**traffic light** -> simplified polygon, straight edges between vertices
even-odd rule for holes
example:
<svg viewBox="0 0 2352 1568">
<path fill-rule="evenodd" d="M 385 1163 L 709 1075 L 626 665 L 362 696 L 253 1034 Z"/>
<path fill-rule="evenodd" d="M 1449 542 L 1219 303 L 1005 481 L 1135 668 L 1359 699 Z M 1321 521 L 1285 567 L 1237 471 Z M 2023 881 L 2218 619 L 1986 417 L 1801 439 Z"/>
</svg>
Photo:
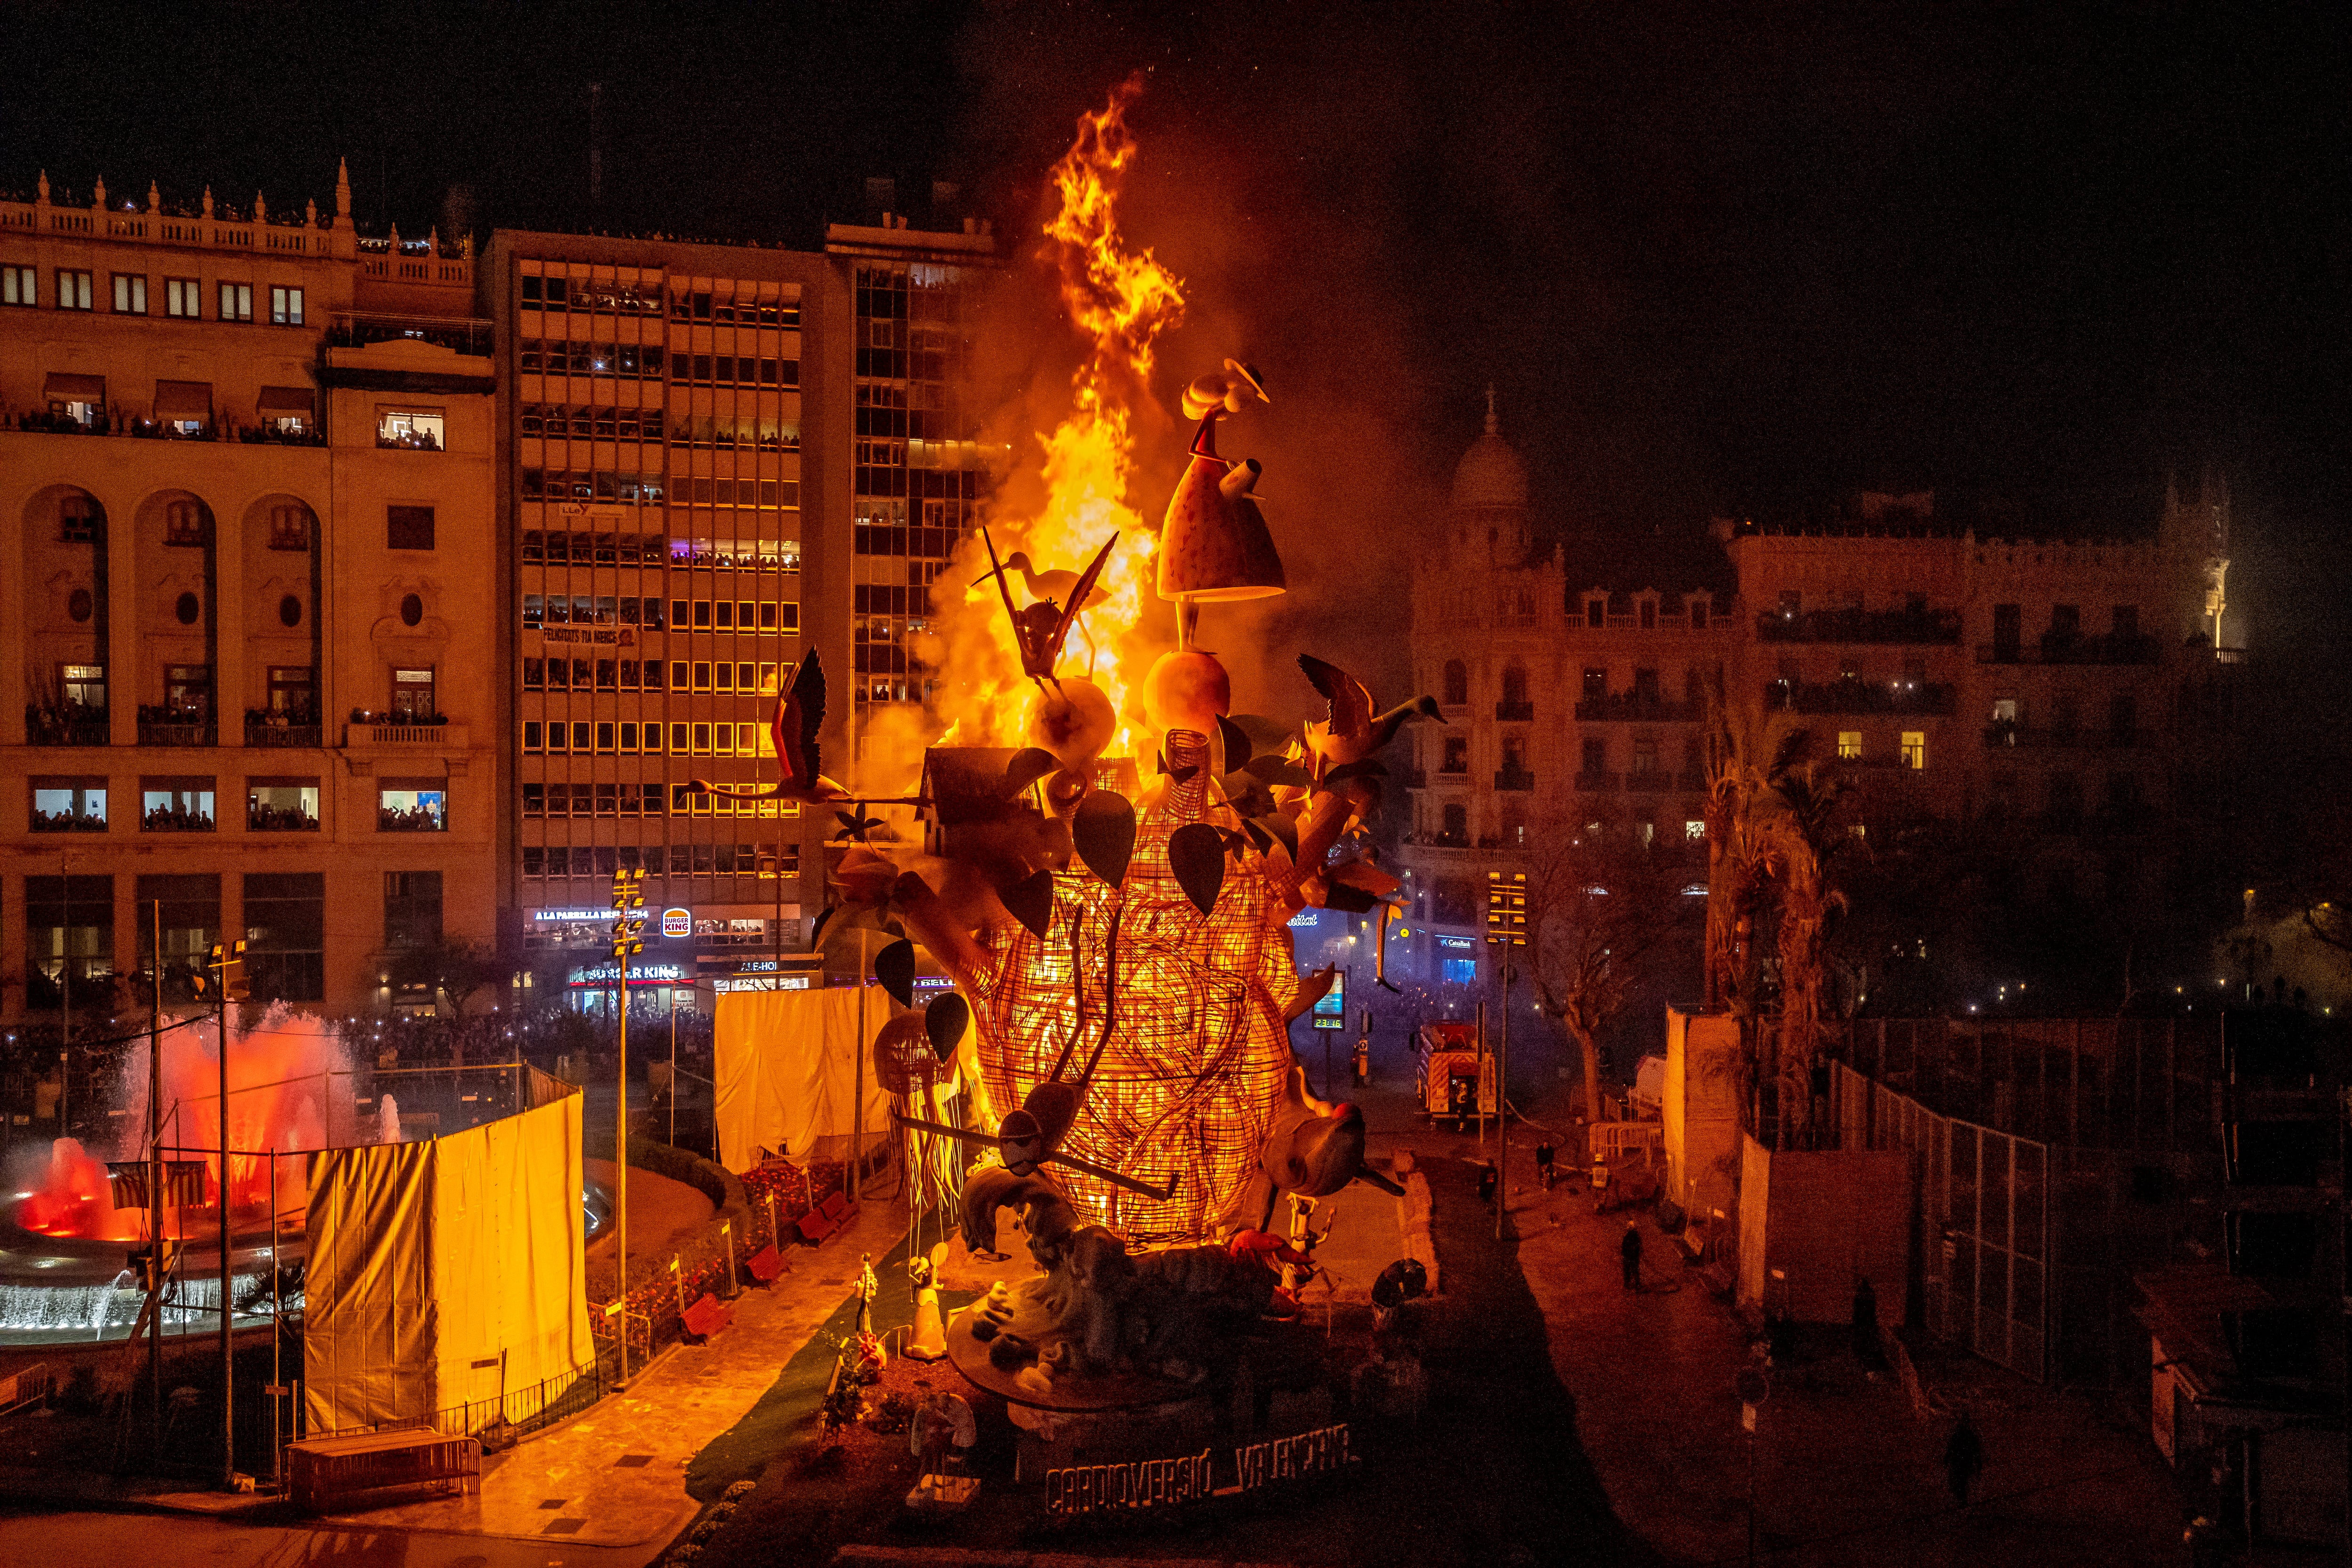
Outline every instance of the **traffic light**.
<svg viewBox="0 0 2352 1568">
<path fill-rule="evenodd" d="M 196 977 L 194 988 L 198 1000 L 216 1002 L 242 1002 L 249 997 L 249 986 L 243 965 L 247 942 L 240 938 L 231 946 L 214 944 L 207 968 L 213 973 L 209 978 L 201 974 Z"/>
<path fill-rule="evenodd" d="M 643 952 L 642 931 L 646 921 L 642 869 L 624 869 L 615 872 L 613 879 L 613 908 L 616 915 L 612 932 L 614 956 L 618 960 Z"/>
<path fill-rule="evenodd" d="M 1527 942 L 1527 879 L 1525 873 L 1488 871 L 1486 939 L 1493 945 L 1526 946 Z"/>
</svg>

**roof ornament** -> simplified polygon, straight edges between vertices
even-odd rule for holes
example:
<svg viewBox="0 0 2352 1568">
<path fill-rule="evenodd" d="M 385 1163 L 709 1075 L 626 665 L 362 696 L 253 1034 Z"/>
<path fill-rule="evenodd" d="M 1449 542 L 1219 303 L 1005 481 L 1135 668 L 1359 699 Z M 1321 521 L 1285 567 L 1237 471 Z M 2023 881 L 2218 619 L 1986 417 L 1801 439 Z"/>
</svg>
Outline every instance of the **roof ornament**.
<svg viewBox="0 0 2352 1568">
<path fill-rule="evenodd" d="M 1496 387 L 1490 382 L 1486 390 L 1486 407 L 1485 424 L 1485 433 L 1489 436 L 1499 435 L 1496 404 Z"/>
</svg>

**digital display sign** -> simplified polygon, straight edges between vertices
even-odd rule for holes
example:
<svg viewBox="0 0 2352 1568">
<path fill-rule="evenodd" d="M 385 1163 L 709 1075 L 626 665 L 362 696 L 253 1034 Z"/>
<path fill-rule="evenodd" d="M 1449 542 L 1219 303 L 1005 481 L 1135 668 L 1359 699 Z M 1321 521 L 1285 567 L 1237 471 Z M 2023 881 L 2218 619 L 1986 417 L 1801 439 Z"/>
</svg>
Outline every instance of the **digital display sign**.
<svg viewBox="0 0 2352 1568">
<path fill-rule="evenodd" d="M 1312 1010 L 1312 1027 L 1317 1030 L 1342 1030 L 1346 1022 L 1346 971 L 1334 973 L 1332 987 L 1315 1005 Z"/>
</svg>

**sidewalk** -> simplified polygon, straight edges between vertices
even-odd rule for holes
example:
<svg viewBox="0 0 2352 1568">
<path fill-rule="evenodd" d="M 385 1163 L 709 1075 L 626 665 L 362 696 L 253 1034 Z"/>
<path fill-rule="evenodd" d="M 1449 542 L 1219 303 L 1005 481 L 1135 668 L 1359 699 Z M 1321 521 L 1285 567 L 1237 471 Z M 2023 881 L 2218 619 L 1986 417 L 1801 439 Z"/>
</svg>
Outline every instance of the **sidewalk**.
<svg viewBox="0 0 2352 1568">
<path fill-rule="evenodd" d="M 1918 1419 L 1896 1379 L 1868 1380 L 1852 1356 L 1844 1329 L 1808 1331 L 1791 1364 L 1772 1368 L 1755 1453 L 1758 1560 L 1781 1565 L 1939 1564 L 2022 1561 L 2136 1564 L 2179 1560 L 2181 1527 L 2168 1479 L 2147 1439 L 2105 1401 L 2043 1387 L 1965 1356 L 1930 1354 L 1919 1370 L 1942 1404 L 1966 1402 L 1983 1433 L 1988 1462 L 1969 1510 L 1952 1505 L 1940 1465 L 1949 1418 Z M 1519 1263 L 1549 1327 L 1552 1360 L 1575 1402 L 1585 1447 L 1619 1518 L 1671 1562 L 1742 1562 L 1747 1555 L 1749 1450 L 1732 1380 L 1748 1360 L 1747 1338 L 1726 1304 L 1710 1298 L 1673 1242 L 1643 1215 L 1644 1290 L 1623 1290 L 1617 1251 L 1624 1217 L 1594 1214 L 1590 1195 L 1539 1191 L 1530 1158 L 1515 1142 L 1510 1196 Z"/>
<path fill-rule="evenodd" d="M 688 1466 L 740 1424 L 779 1380 L 782 1369 L 842 1305 L 856 1283 L 861 1253 L 872 1252 L 878 1265 L 905 1232 L 903 1206 L 879 1198 L 862 1205 L 851 1226 L 818 1248 L 787 1250 L 791 1269 L 770 1289 L 751 1288 L 737 1300 L 733 1324 L 704 1347 L 673 1347 L 620 1394 L 610 1394 L 574 1420 L 484 1460 L 479 1493 L 319 1518 L 319 1525 L 558 1542 L 570 1546 L 658 1550 L 698 1512 L 701 1503 L 688 1489 Z M 77 1471 L 0 1466 L 0 1497 L 45 1505 L 176 1513 L 260 1523 L 285 1523 L 292 1515 L 276 1497 L 240 1496 Z"/>
</svg>

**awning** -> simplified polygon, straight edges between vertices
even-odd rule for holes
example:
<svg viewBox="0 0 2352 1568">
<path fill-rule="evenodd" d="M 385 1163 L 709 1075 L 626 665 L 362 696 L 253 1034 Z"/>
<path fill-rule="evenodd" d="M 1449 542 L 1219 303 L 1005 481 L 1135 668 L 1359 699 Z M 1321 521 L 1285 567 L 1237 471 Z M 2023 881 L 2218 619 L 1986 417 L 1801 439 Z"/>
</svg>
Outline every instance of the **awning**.
<svg viewBox="0 0 2352 1568">
<path fill-rule="evenodd" d="M 165 421 L 188 419 L 209 420 L 212 409 L 212 390 L 210 383 L 160 380 L 156 384 L 154 413 L 157 419 Z"/>
<path fill-rule="evenodd" d="M 314 394 L 307 388 L 266 386 L 261 389 L 257 407 L 260 415 L 299 415 L 307 417 L 313 414 L 315 406 Z"/>
<path fill-rule="evenodd" d="M 47 401 L 100 404 L 104 402 L 105 382 L 102 376 L 50 372 L 46 378 L 45 397 Z"/>
</svg>

